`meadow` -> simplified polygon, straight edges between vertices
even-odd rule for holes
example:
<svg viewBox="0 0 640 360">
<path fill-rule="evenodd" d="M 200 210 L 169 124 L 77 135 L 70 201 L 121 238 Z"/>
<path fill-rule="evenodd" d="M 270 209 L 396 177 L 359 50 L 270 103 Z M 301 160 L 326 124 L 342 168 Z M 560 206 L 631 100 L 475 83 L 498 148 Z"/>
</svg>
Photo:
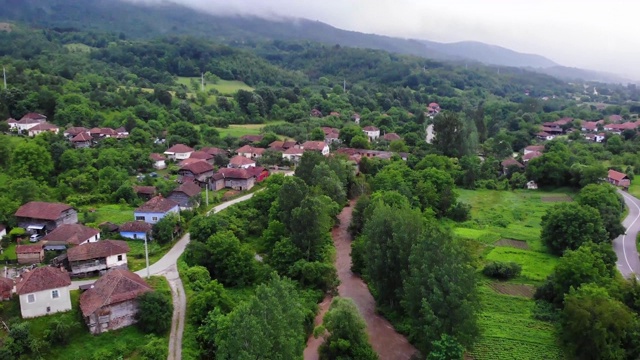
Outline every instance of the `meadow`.
<svg viewBox="0 0 640 360">
<path fill-rule="evenodd" d="M 242 90 L 253 91 L 254 89 L 248 85 L 241 81 L 218 80 L 215 84 L 205 81 L 205 85 L 204 88 L 205 92 L 213 89 L 217 90 L 221 95 L 230 96 L 234 95 L 238 90 Z M 193 80 L 200 84 L 202 78 L 198 77 L 176 77 L 176 83 L 184 85 L 191 91 L 194 89 L 191 86 L 191 81 Z"/>
<path fill-rule="evenodd" d="M 268 125 L 275 125 L 287 123 L 284 121 L 273 121 L 268 123 L 262 124 L 252 124 L 230 125 L 226 128 L 215 128 L 219 131 L 221 139 L 227 136 L 240 137 L 246 135 L 256 135 L 260 134 L 263 128 Z"/>
<path fill-rule="evenodd" d="M 480 288 L 481 311 L 479 321 L 481 337 L 469 354 L 476 360 L 495 359 L 562 359 L 563 355 L 557 341 L 557 335 L 554 324 L 533 319 L 532 312 L 535 302 L 530 298 L 535 286 L 539 285 L 552 271 L 559 259 L 548 253 L 540 240 L 540 222 L 542 217 L 549 208 L 560 201 L 570 201 L 573 193 L 566 189 L 551 192 L 520 190 L 522 191 L 459 190 L 460 200 L 472 205 L 472 220 L 456 225 L 453 232 L 460 238 L 468 240 L 476 247 L 480 266 L 490 261 L 515 262 L 522 266 L 522 274 L 512 281 L 497 283 L 487 279 L 482 282 Z M 501 291 L 495 291 L 499 287 Z"/>
</svg>

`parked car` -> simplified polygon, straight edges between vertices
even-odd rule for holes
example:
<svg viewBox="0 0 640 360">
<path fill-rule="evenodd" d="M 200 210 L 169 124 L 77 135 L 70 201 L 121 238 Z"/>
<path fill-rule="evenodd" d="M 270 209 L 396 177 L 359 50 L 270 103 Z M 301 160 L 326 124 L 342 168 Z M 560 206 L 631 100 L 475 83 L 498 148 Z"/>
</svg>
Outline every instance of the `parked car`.
<svg viewBox="0 0 640 360">
<path fill-rule="evenodd" d="M 38 242 L 43 236 L 44 235 L 38 234 L 32 234 L 30 237 L 29 241 L 33 243 Z"/>
</svg>

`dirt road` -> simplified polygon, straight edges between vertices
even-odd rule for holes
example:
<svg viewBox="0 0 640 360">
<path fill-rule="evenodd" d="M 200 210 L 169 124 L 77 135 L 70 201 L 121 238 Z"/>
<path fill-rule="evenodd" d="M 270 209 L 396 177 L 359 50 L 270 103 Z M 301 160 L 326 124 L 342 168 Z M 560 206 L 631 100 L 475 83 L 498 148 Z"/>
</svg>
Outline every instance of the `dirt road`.
<svg viewBox="0 0 640 360">
<path fill-rule="evenodd" d="M 351 220 L 354 202 L 349 206 L 343 209 L 339 216 L 340 226 L 333 229 L 332 235 L 336 249 L 336 267 L 340 283 L 338 290 L 340 296 L 352 298 L 366 322 L 370 342 L 381 360 L 409 360 L 417 351 L 407 340 L 404 336 L 396 332 L 392 325 L 386 319 L 375 313 L 375 302 L 365 283 L 357 276 L 351 272 L 351 239 L 348 231 L 348 227 Z M 305 360 L 317 359 L 317 351 L 309 354 L 305 348 Z M 320 344 L 310 340 L 307 345 L 313 345 L 316 349 Z"/>
</svg>

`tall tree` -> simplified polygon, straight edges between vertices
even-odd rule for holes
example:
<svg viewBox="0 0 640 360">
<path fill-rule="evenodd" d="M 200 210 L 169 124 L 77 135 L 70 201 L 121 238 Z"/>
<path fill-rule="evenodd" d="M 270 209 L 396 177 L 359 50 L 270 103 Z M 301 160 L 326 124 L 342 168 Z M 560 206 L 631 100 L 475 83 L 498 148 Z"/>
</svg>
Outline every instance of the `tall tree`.
<svg viewBox="0 0 640 360">
<path fill-rule="evenodd" d="M 440 227 L 435 221 L 430 221 L 418 240 L 412 248 L 409 263 L 410 273 L 404 285 L 405 291 L 403 306 L 411 325 L 410 338 L 420 351 L 427 355 L 433 348 L 433 343 L 446 334 L 455 338 L 464 346 L 470 346 L 478 335 L 477 313 L 478 305 L 476 270 L 472 263 L 470 250 L 460 241 L 454 240 L 451 232 Z"/>
<path fill-rule="evenodd" d="M 468 122 L 457 114 L 449 111 L 445 111 L 434 118 L 434 131 L 436 135 L 432 143 L 438 152 L 446 156 L 459 158 L 472 153 L 477 145 L 477 132 L 474 124 Z"/>
<path fill-rule="evenodd" d="M 624 202 L 621 195 L 619 195 L 614 187 L 608 184 L 591 184 L 584 187 L 580 192 L 576 200 L 579 203 L 585 206 L 590 206 L 598 210 L 603 221 L 608 234 L 609 239 L 613 239 L 625 232 L 621 223 L 621 219 L 624 208 Z"/>
<path fill-rule="evenodd" d="M 309 196 L 301 202 L 299 207 L 294 209 L 291 213 L 291 219 L 290 226 L 292 243 L 302 252 L 304 260 L 311 261 L 319 260 L 321 249 L 326 243 L 330 241 L 329 232 L 332 225 L 332 220 L 326 203 L 321 200 L 319 196 Z"/>
<path fill-rule="evenodd" d="M 49 152 L 44 146 L 40 145 L 34 141 L 26 141 L 18 144 L 13 151 L 11 162 L 11 173 L 17 178 L 23 177 L 32 178 L 38 181 L 42 181 L 49 180 L 49 175 L 54 171 L 54 164 L 51 156 Z"/>
<path fill-rule="evenodd" d="M 558 204 L 551 208 L 547 212 L 542 218 L 541 226 L 542 226 L 541 238 L 544 244 L 554 253 L 560 255 L 567 249 L 573 250 L 585 243 L 591 241 L 595 243 L 599 243 L 608 241 L 608 237 L 600 213 L 595 209 L 589 206 L 584 206 L 578 203 L 573 202 Z"/>
</svg>

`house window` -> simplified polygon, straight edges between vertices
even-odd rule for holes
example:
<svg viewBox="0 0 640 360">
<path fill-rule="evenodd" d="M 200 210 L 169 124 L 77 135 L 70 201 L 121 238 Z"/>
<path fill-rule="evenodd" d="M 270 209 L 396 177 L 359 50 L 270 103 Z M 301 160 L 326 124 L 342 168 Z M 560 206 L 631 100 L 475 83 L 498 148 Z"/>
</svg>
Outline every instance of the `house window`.
<svg viewBox="0 0 640 360">
<path fill-rule="evenodd" d="M 123 259 L 123 255 L 118 255 L 117 257 L 117 261 L 122 261 Z"/>
<path fill-rule="evenodd" d="M 145 219 L 145 217 L 143 216 L 136 216 L 135 219 L 137 221 L 144 221 Z"/>
<path fill-rule="evenodd" d="M 35 301 L 35 294 L 28 294 L 27 298 L 27 302 L 30 303 L 34 303 Z"/>
<path fill-rule="evenodd" d="M 138 235 L 137 234 L 133 234 L 133 239 L 138 239 Z"/>
<path fill-rule="evenodd" d="M 53 299 L 56 299 L 60 297 L 59 292 L 58 290 L 52 290 L 51 295 Z"/>
<path fill-rule="evenodd" d="M 158 217 L 152 217 L 152 221 L 158 221 Z"/>
<path fill-rule="evenodd" d="M 48 314 L 51 310 L 51 308 L 49 307 L 48 308 L 47 306 L 46 311 Z"/>
</svg>

